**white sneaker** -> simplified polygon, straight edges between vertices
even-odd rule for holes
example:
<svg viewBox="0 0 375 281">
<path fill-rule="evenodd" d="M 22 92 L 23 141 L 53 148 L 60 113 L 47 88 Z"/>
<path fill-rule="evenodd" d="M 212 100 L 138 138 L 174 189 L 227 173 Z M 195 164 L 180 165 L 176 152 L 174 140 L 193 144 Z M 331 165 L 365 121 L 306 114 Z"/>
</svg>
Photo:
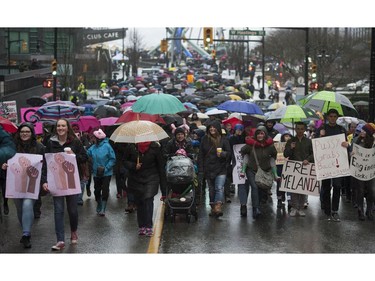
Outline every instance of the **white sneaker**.
<svg viewBox="0 0 375 281">
<path fill-rule="evenodd" d="M 299 216 L 304 217 L 306 216 L 305 212 L 301 210 L 298 210 L 298 212 Z"/>
<path fill-rule="evenodd" d="M 295 208 L 291 208 L 290 214 L 288 214 L 292 217 L 295 217 L 297 214 L 297 210 Z"/>
<path fill-rule="evenodd" d="M 63 241 L 59 241 L 59 242 L 51 247 L 52 250 L 57 251 L 63 250 L 65 247 L 65 243 Z"/>
</svg>

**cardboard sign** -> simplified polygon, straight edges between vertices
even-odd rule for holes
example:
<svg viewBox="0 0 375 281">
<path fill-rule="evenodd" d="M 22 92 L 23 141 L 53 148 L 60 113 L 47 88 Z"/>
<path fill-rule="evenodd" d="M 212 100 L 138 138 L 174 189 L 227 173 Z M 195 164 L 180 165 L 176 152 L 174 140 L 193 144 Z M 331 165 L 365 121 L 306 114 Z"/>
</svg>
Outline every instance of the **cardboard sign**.
<svg viewBox="0 0 375 281">
<path fill-rule="evenodd" d="M 277 151 L 276 165 L 283 165 L 285 162 L 284 152 L 285 148 L 286 142 L 274 142 L 274 145 Z"/>
<path fill-rule="evenodd" d="M 351 175 L 349 166 L 348 155 L 347 149 L 340 144 L 345 141 L 345 137 L 344 133 L 339 135 L 329 136 L 320 138 L 312 139 L 313 152 L 314 156 L 314 160 L 316 168 L 316 173 L 318 180 L 347 176 Z"/>
<path fill-rule="evenodd" d="M 36 154 L 32 154 L 16 153 L 12 158 L 8 160 L 7 165 L 8 163 L 6 182 L 6 198 L 21 198 L 38 199 L 40 188 L 40 184 L 43 161 L 42 155 Z"/>
<path fill-rule="evenodd" d="M 280 191 L 309 195 L 316 196 L 320 196 L 321 183 L 317 180 L 315 168 L 315 165 L 311 163 L 307 165 L 303 165 L 303 162 L 300 161 L 286 160 L 283 166 L 283 171 L 282 171 Z"/>
<path fill-rule="evenodd" d="M 47 164 L 47 173 L 48 187 L 52 196 L 63 196 L 77 194 L 81 193 L 80 181 L 77 163 L 75 154 L 70 154 L 63 152 L 59 153 L 46 153 L 45 156 Z"/>
<path fill-rule="evenodd" d="M 233 178 L 233 184 L 244 184 L 246 179 L 246 175 L 245 178 L 241 178 L 239 175 L 241 171 L 243 164 L 243 157 L 240 152 L 241 148 L 246 144 L 238 144 L 233 146 L 233 150 L 236 161 L 236 165 L 233 168 L 232 174 Z"/>
<path fill-rule="evenodd" d="M 350 171 L 352 176 L 360 180 L 364 181 L 368 181 L 375 178 L 375 160 L 374 162 L 375 154 L 375 147 L 368 149 L 362 147 L 354 143 L 353 148 L 353 153 L 350 160 Z"/>
</svg>

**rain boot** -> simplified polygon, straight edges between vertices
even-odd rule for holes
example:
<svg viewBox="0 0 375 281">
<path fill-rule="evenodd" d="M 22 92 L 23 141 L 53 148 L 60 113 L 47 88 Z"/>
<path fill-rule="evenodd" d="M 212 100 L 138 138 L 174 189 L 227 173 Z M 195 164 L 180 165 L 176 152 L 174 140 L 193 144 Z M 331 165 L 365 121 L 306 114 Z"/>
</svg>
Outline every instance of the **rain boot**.
<svg viewBox="0 0 375 281">
<path fill-rule="evenodd" d="M 97 202 L 97 206 L 96 210 L 97 214 L 101 214 L 100 213 L 102 209 L 102 201 L 100 198 Z"/>
<path fill-rule="evenodd" d="M 107 203 L 107 201 L 103 200 L 101 205 L 102 205 L 101 211 L 99 213 L 100 216 L 105 216 L 105 212 Z"/>
</svg>

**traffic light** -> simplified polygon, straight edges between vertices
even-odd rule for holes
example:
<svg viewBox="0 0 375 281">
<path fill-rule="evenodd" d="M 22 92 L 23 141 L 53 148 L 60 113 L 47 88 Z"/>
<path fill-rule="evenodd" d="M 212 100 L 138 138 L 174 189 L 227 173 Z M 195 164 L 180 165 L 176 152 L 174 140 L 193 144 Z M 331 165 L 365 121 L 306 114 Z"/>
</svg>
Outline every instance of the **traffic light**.
<svg viewBox="0 0 375 281">
<path fill-rule="evenodd" d="M 162 39 L 164 40 L 161 40 L 160 49 L 162 53 L 163 51 L 163 53 L 168 51 L 168 41 L 166 39 Z"/>
<path fill-rule="evenodd" d="M 213 42 L 213 28 L 211 27 L 204 27 L 203 38 L 204 47 L 207 48 L 209 44 L 212 44 Z"/>
<path fill-rule="evenodd" d="M 310 90 L 313 91 L 318 89 L 318 83 L 316 82 L 311 82 L 310 85 Z"/>
<path fill-rule="evenodd" d="M 48 80 L 44 80 L 43 83 L 43 87 L 46 88 L 52 88 L 53 84 L 53 80 L 51 79 L 46 79 Z"/>
<path fill-rule="evenodd" d="M 316 64 L 312 64 L 312 73 L 316 73 L 317 71 L 317 65 Z"/>
<path fill-rule="evenodd" d="M 53 60 L 52 60 L 51 64 L 51 68 L 52 74 L 53 76 L 57 75 L 57 60 L 55 59 Z"/>
</svg>

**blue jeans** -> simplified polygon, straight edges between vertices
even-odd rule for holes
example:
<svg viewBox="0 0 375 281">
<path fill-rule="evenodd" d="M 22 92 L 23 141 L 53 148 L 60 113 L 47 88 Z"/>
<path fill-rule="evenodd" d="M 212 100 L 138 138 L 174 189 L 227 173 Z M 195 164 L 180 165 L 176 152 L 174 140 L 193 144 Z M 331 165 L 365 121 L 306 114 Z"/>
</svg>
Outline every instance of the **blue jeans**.
<svg viewBox="0 0 375 281">
<path fill-rule="evenodd" d="M 255 172 L 249 169 L 246 169 L 247 183 L 247 188 L 245 191 L 247 190 L 246 194 L 246 201 L 247 203 L 247 199 L 250 188 L 251 186 L 251 195 L 252 207 L 254 208 L 258 208 L 260 207 L 259 198 L 259 191 L 257 186 L 255 182 Z"/>
<path fill-rule="evenodd" d="M 23 235 L 31 236 L 31 228 L 34 221 L 34 212 L 33 207 L 36 200 L 32 199 L 14 199 L 14 201 L 17 211 L 17 216 L 20 223 L 22 227 L 23 233 Z"/>
<path fill-rule="evenodd" d="M 54 207 L 55 233 L 56 231 L 57 241 L 65 241 L 64 218 L 64 198 L 66 201 L 69 218 L 71 232 L 75 232 L 78 227 L 78 211 L 77 206 L 78 196 L 76 193 L 75 195 L 63 196 L 53 197 Z"/>
<path fill-rule="evenodd" d="M 209 196 L 210 204 L 220 202 L 224 202 L 224 187 L 226 179 L 226 175 L 219 175 L 212 179 L 207 179 L 207 182 L 209 190 Z"/>
</svg>

